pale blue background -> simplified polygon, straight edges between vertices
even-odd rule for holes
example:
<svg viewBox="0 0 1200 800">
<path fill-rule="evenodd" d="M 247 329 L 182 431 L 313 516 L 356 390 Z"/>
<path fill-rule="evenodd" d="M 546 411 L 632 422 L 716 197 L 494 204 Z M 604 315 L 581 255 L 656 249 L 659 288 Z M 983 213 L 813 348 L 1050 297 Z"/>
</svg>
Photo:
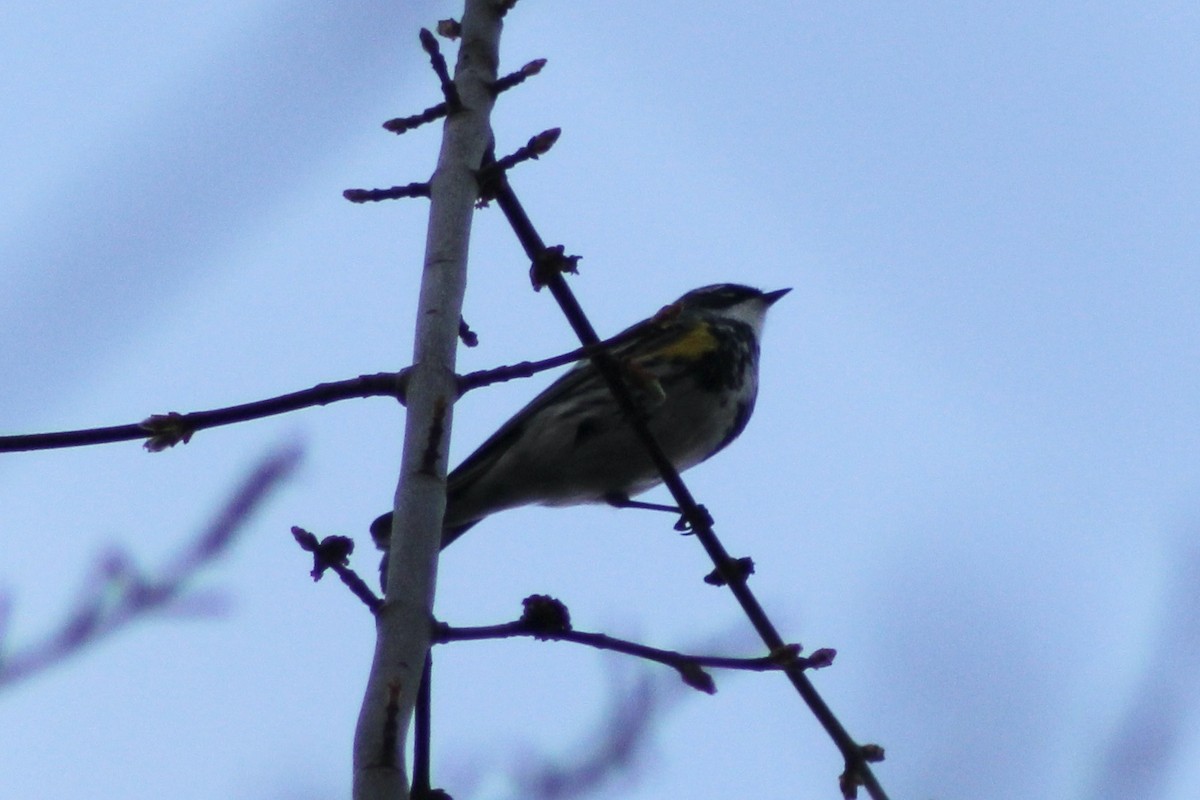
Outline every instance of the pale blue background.
<svg viewBox="0 0 1200 800">
<path fill-rule="evenodd" d="M 756 557 L 755 589 L 791 639 L 841 652 L 816 682 L 856 737 L 888 747 L 878 774 L 895 798 L 1195 798 L 1200 792 L 1198 593 L 1200 284 L 1200 13 L 1194 3 L 521 3 L 502 41 L 505 71 L 546 56 L 547 72 L 500 103 L 495 127 L 502 153 L 548 126 L 565 129 L 554 153 L 513 178 L 545 237 L 585 256 L 573 285 L 601 331 L 613 333 L 695 286 L 723 280 L 796 288 L 769 320 L 759 412 L 735 447 L 687 476 L 733 552 Z M 11 433 L 135 421 L 150 413 L 230 404 L 407 363 L 426 209 L 422 201 L 355 207 L 339 198 L 344 187 L 393 185 L 427 177 L 437 148 L 437 127 L 393 138 L 378 123 L 438 100 L 415 29 L 460 12 L 451 2 L 16 3 L 0 10 L 0 371 L 0 428 Z M 309 452 L 301 473 L 200 587 L 226 598 L 223 617 L 148 622 L 0 697 L 0 791 L 5 797 L 348 798 L 350 740 L 372 644 L 371 620 L 338 584 L 312 584 L 288 526 L 356 533 L 390 501 L 402 424 L 397 407 L 375 399 L 199 435 L 189 446 L 152 457 L 133 444 L 0 457 L 0 585 L 13 604 L 7 642 L 17 648 L 59 620 L 93 558 L 117 542 L 151 570 L 194 530 L 266 447 L 301 440 Z M 580 626 L 681 648 L 727 636 L 726 649 L 755 652 L 732 598 L 699 582 L 708 566 L 699 547 L 657 517 L 602 509 L 528 510 L 488 520 L 443 559 L 439 615 L 469 625 L 509 619 L 530 592 L 560 595 Z M 436 744 L 439 781 L 457 797 L 505 797 L 519 768 L 580 755 L 614 691 L 636 680 L 623 661 L 564 644 L 457 645 L 439 653 Z M 718 675 L 720 693 L 674 704 L 611 797 L 835 797 L 836 751 L 781 678 Z M 480 214 L 466 312 L 484 345 L 462 355 L 463 370 L 559 352 L 573 343 L 549 297 L 528 291 L 525 260 L 494 209 Z M 454 451 L 461 457 L 549 378 L 469 396 L 457 410 Z"/>
</svg>

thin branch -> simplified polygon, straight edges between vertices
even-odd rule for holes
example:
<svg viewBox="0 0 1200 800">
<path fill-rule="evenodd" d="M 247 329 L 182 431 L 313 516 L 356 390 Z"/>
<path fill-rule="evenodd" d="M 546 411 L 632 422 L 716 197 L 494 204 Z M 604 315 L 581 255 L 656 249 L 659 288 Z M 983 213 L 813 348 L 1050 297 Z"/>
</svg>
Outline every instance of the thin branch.
<svg viewBox="0 0 1200 800">
<path fill-rule="evenodd" d="M 0 687 L 8 686 L 63 662 L 88 647 L 151 614 L 169 609 L 180 600 L 202 569 L 222 556 L 236 536 L 244 531 L 252 515 L 294 471 L 300 459 L 300 450 L 290 447 L 269 455 L 248 475 L 208 526 L 192 541 L 185 545 L 156 577 L 138 571 L 130 556 L 122 551 L 111 553 L 100 560 L 74 609 L 57 629 L 38 643 L 0 658 Z"/>
<path fill-rule="evenodd" d="M 477 347 L 479 343 L 478 335 L 472 330 L 464 317 L 460 316 L 458 333 L 459 339 L 465 347 L 472 348 Z"/>
<path fill-rule="evenodd" d="M 435 121 L 448 115 L 449 109 L 445 101 L 427 108 L 419 114 L 391 119 L 383 123 L 383 128 L 388 131 L 399 135 L 422 125 Z"/>
<path fill-rule="evenodd" d="M 142 439 L 147 439 L 143 447 L 152 452 L 158 452 L 182 443 L 186 444 L 197 431 L 243 422 L 344 400 L 380 396 L 394 397 L 404 404 L 408 370 L 397 373 L 378 373 L 341 381 L 318 384 L 311 388 L 263 400 L 222 408 L 181 414 L 176 412 L 153 415 L 139 423 L 108 427 L 24 435 L 0 436 L 0 452 L 14 452 L 84 446 Z"/>
<path fill-rule="evenodd" d="M 744 658 L 689 654 L 650 646 L 600 633 L 574 630 L 570 628 L 546 631 L 534 628 L 521 620 L 489 626 L 455 627 L 441 622 L 435 626 L 433 639 L 434 643 L 444 643 L 522 637 L 569 642 L 640 658 L 676 669 L 688 685 L 710 694 L 715 693 L 716 687 L 703 668 L 724 669 L 759 672 L 778 671 L 790 668 L 817 669 L 830 666 L 837 652 L 830 649 L 821 649 L 806 657 L 800 657 L 800 645 L 788 645 L 778 653 L 760 657 Z"/>
<path fill-rule="evenodd" d="M 536 361 L 525 361 L 499 367 L 475 371 L 458 377 L 460 393 L 490 385 L 511 380 L 530 377 L 538 373 L 580 361 L 610 349 L 626 341 L 630 336 L 630 332 L 610 338 L 594 346 L 586 346 L 552 357 Z"/>
<path fill-rule="evenodd" d="M 421 28 L 419 34 L 420 41 L 423 48 L 429 56 L 432 68 L 439 79 L 441 88 L 450 113 L 455 113 L 462 109 L 462 102 L 456 85 L 449 75 L 447 63 L 441 53 L 440 48 L 434 35 L 428 29 Z"/>
<path fill-rule="evenodd" d="M 384 603 L 348 564 L 349 558 L 354 549 L 354 542 L 347 537 L 337 536 L 328 536 L 319 541 L 315 535 L 304 529 L 294 525 L 291 529 L 294 538 L 302 549 L 313 554 L 314 564 L 310 574 L 314 581 L 319 581 L 327 570 L 333 571 L 351 591 L 357 597 L 365 604 L 372 613 L 377 613 Z"/>
<path fill-rule="evenodd" d="M 561 128 L 552 128 L 535 135 L 528 140 L 527 144 L 508 155 L 487 164 L 482 168 L 479 179 L 481 184 L 485 187 L 490 186 L 494 180 L 494 175 L 499 172 L 504 172 L 528 160 L 536 160 L 550 150 L 561 136 Z"/>
<path fill-rule="evenodd" d="M 428 198 L 431 191 L 429 182 L 415 182 L 400 186 L 395 186 L 385 189 L 366 189 L 352 188 L 343 191 L 343 197 L 348 201 L 359 204 L 370 202 L 377 202 L 386 200 L 421 197 Z"/>
<path fill-rule="evenodd" d="M 497 94 L 508 90 L 522 83 L 530 77 L 539 74 L 548 62 L 545 58 L 540 58 L 527 63 L 522 68 L 499 79 L 492 86 L 493 92 Z"/>
</svg>

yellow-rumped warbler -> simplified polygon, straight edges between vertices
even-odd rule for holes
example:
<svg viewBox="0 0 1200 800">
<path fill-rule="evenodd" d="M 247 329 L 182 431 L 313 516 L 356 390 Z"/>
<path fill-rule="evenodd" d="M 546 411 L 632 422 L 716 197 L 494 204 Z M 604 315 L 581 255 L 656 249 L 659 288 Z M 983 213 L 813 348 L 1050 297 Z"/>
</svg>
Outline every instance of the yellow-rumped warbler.
<svg viewBox="0 0 1200 800">
<path fill-rule="evenodd" d="M 619 502 L 659 484 L 662 479 L 592 361 L 584 359 L 526 405 L 448 475 L 443 548 L 479 521 L 497 511 L 532 504 L 554 506 Z M 759 339 L 767 309 L 791 289 L 766 292 L 738 284 L 717 284 L 696 289 L 615 337 L 610 352 L 646 419 L 651 434 L 681 473 L 719 452 L 742 432 L 754 409 L 758 385 Z M 391 527 L 391 512 L 376 519 L 370 528 L 377 542 L 386 541 Z"/>
</svg>

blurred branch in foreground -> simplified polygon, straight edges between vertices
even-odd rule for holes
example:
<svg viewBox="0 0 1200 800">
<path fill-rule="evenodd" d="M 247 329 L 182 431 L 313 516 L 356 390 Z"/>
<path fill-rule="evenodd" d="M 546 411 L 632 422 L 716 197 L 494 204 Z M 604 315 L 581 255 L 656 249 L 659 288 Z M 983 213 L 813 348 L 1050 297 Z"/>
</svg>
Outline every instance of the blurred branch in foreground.
<svg viewBox="0 0 1200 800">
<path fill-rule="evenodd" d="M 631 681 L 627 676 L 610 693 L 610 702 L 604 718 L 590 736 L 588 741 L 577 748 L 579 759 L 555 764 L 548 758 L 538 765 L 526 765 L 517 778 L 518 796 L 527 800 L 569 800 L 594 796 L 613 787 L 618 780 L 631 780 L 649 757 L 648 738 L 659 729 L 661 720 L 670 708 L 682 701 L 686 695 L 676 681 L 643 672 Z"/>
<path fill-rule="evenodd" d="M 38 642 L 13 653 L 0 638 L 0 690 L 65 661 L 87 647 L 152 613 L 178 608 L 193 580 L 203 568 L 221 557 L 240 533 L 245 530 L 251 516 L 294 471 L 301 458 L 300 448 L 286 447 L 269 454 L 242 481 L 231 497 L 195 539 L 190 541 L 155 576 L 142 573 L 127 552 L 117 549 L 100 557 L 83 587 L 78 600 L 61 625 Z M 8 598 L 0 597 L 0 634 L 12 603 Z"/>
<path fill-rule="evenodd" d="M 1158 656 L 1146 660 L 1144 675 L 1132 692 L 1128 710 L 1117 724 L 1097 763 L 1093 786 L 1083 795 L 1090 800 L 1115 800 L 1119 798 L 1169 796 L 1169 779 L 1180 771 L 1174 761 L 1182 750 L 1187 738 L 1193 735 L 1198 708 L 1197 688 L 1200 683 L 1200 601 L 1196 588 L 1200 583 L 1200 550 L 1179 552 L 1174 562 L 1177 566 L 1167 593 L 1157 644 L 1150 650 Z"/>
<path fill-rule="evenodd" d="M 620 658 L 604 658 L 610 683 L 603 709 L 570 747 L 555 738 L 554 755 L 531 743 L 518 743 L 515 753 L 505 748 L 454 754 L 440 769 L 451 774 L 462 795 L 542 800 L 574 800 L 627 793 L 637 785 L 645 767 L 654 763 L 653 739 L 663 731 L 668 715 L 684 702 L 700 696 L 671 673 L 641 666 Z M 754 649 L 757 642 L 740 627 L 694 642 L 689 650 L 713 650 Z"/>
</svg>

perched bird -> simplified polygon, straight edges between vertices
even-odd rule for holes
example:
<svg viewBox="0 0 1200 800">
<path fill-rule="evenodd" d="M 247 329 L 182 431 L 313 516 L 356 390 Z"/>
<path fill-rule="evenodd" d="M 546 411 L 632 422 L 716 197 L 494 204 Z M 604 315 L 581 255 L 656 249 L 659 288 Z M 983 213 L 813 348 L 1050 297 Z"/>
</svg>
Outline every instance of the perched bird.
<svg viewBox="0 0 1200 800">
<path fill-rule="evenodd" d="M 443 549 L 482 519 L 498 511 L 531 504 L 562 506 L 590 503 L 620 504 L 662 482 L 654 465 L 594 364 L 584 359 L 521 409 L 448 475 Z M 715 284 L 691 291 L 646 320 L 613 337 L 609 351 L 658 444 L 680 473 L 718 453 L 744 430 L 754 408 L 758 386 L 759 341 L 767 309 L 791 289 L 766 292 L 738 284 Z M 378 545 L 385 548 L 391 527 L 390 511 L 373 521 L 371 531 Z"/>
</svg>

